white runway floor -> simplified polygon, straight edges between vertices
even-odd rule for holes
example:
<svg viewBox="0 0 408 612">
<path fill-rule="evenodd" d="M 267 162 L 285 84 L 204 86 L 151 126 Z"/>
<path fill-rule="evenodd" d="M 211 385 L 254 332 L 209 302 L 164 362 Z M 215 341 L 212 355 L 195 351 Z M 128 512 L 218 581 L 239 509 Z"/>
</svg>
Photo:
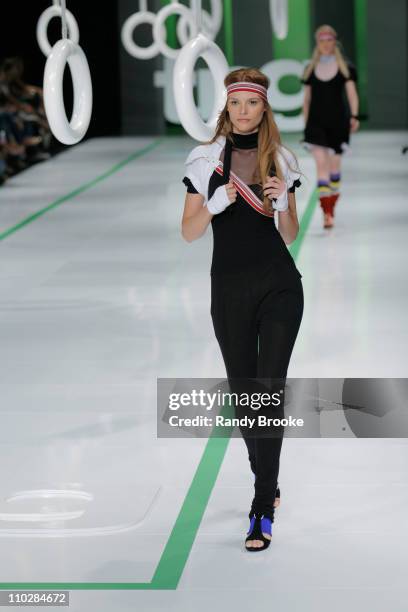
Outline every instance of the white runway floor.
<svg viewBox="0 0 408 612">
<path fill-rule="evenodd" d="M 266 553 L 248 554 L 243 546 L 253 485 L 243 441 L 238 438 L 212 448 L 206 439 L 156 439 L 156 377 L 225 377 L 225 371 L 210 317 L 211 228 L 203 238 L 190 244 L 181 239 L 180 224 L 184 201 L 183 162 L 194 143 L 188 137 L 92 139 L 16 176 L 0 189 L 0 346 L 1 440 L 0 563 L 2 590 L 12 584 L 86 583 L 83 590 L 71 590 L 71 610 L 102 612 L 169 609 L 179 612 L 233 609 L 237 611 L 273 609 L 308 612 L 406 611 L 407 569 L 408 444 L 406 438 L 328 438 L 284 439 L 279 479 L 282 497 L 273 528 L 273 542 Z M 353 153 L 344 159 L 342 195 L 336 213 L 336 227 L 330 232 L 322 230 L 321 211 L 315 208 L 296 259 L 305 291 L 304 316 L 288 373 L 289 377 L 408 377 L 408 246 L 408 157 L 400 154 L 408 132 L 359 133 L 353 140 Z M 297 195 L 299 218 L 308 213 L 315 182 L 313 160 L 292 141 L 306 179 Z M 196 532 L 187 519 L 197 511 L 195 504 L 204 512 Z M 131 590 L 114 589 L 117 582 L 144 584 Z M 221 470 L 210 457 L 219 451 Z M 193 529 L 192 547 L 183 536 Z M 103 582 L 112 584 L 108 590 L 97 590 Z M 203 486 L 210 499 L 200 499 Z"/>
</svg>

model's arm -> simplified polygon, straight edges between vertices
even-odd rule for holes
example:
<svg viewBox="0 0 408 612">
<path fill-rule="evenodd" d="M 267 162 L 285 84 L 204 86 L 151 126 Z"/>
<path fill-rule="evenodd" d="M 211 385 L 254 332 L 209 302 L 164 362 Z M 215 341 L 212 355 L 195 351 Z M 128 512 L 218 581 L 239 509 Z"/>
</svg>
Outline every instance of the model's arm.
<svg viewBox="0 0 408 612">
<path fill-rule="evenodd" d="M 347 97 L 351 113 L 351 115 L 357 116 L 359 109 L 359 100 L 355 84 L 355 82 L 351 80 L 347 80 L 345 84 Z M 356 131 L 359 126 L 359 120 L 351 118 L 351 131 Z"/>
<path fill-rule="evenodd" d="M 182 236 L 189 242 L 201 237 L 205 231 L 214 214 L 221 213 L 236 200 L 237 192 L 233 182 L 218 186 L 206 206 L 203 206 L 204 198 L 201 194 L 186 193 L 185 207 L 182 220 Z"/>
<path fill-rule="evenodd" d="M 308 117 L 310 105 L 311 97 L 311 86 L 309 85 L 305 85 L 304 88 L 303 110 L 304 119 L 305 123 L 306 124 Z"/>
<path fill-rule="evenodd" d="M 295 193 L 288 192 L 288 210 L 278 212 L 278 230 L 284 240 L 285 244 L 290 245 L 297 237 L 299 229 L 299 225 L 296 208 L 296 200 Z"/>
<path fill-rule="evenodd" d="M 200 194 L 191 193 L 187 193 L 186 196 L 181 228 L 181 232 L 183 237 L 187 242 L 191 242 L 201 237 L 205 232 L 213 216 L 208 210 L 207 206 L 203 206 L 204 196 Z"/>
</svg>

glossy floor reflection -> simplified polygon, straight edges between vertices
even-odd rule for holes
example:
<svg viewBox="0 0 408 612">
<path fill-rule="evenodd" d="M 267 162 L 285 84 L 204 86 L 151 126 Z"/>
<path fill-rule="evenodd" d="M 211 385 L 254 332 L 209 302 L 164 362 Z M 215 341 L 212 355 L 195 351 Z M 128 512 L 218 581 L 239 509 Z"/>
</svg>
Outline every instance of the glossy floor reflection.
<svg viewBox="0 0 408 612">
<path fill-rule="evenodd" d="M 184 201 L 183 162 L 194 142 L 174 136 L 143 152 L 155 138 L 91 139 L 11 179 L 0 190 L 0 273 L 1 359 L 0 382 L 2 426 L 0 430 L 1 477 L 0 528 L 2 582 L 151 582 L 206 447 L 206 439 L 156 439 L 156 377 L 224 377 L 225 371 L 210 319 L 210 291 L 211 231 L 190 245 L 181 239 L 180 224 Z M 347 438 L 284 440 L 280 477 L 282 503 L 275 522 L 273 543 L 265 554 L 247 555 L 243 546 L 253 485 L 242 440 L 232 439 L 176 590 L 71 592 L 71 610 L 159 610 L 222 609 L 228 605 L 240 610 L 271 604 L 286 610 L 379 610 L 385 606 L 397 612 L 405 610 L 407 551 L 401 544 L 407 536 L 408 450 L 406 439 L 357 439 L 351 435 Z M 408 283 L 405 279 L 408 259 L 405 236 L 408 224 L 406 202 L 408 157 L 399 154 L 407 133 L 361 133 L 353 139 L 353 153 L 344 159 L 342 195 L 336 213 L 336 227 L 329 232 L 323 230 L 320 208 L 315 209 L 297 260 L 305 292 L 304 316 L 288 374 L 293 377 L 406 377 Z M 297 197 L 299 217 L 305 212 L 315 184 L 313 162 L 292 137 L 289 142 L 298 154 L 305 177 Z M 30 221 L 30 216 L 56 202 L 56 206 Z M 141 154 L 103 176 L 138 150 Z"/>
</svg>

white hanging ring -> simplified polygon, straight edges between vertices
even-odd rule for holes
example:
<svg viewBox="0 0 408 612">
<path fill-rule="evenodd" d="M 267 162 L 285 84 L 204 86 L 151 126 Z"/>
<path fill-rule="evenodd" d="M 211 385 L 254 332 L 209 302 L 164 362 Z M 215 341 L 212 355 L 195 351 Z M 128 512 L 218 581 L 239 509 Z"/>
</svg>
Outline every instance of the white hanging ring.
<svg viewBox="0 0 408 612">
<path fill-rule="evenodd" d="M 212 22 L 211 28 L 214 34 L 214 39 L 221 28 L 223 16 L 223 12 L 221 0 L 210 0 L 211 8 L 211 13 L 210 18 Z"/>
<path fill-rule="evenodd" d="M 47 118 L 52 132 L 57 139 L 64 144 L 71 145 L 80 141 L 88 130 L 92 109 L 92 88 L 91 77 L 86 57 L 80 46 L 68 39 L 62 39 L 55 44 L 47 60 L 45 68 L 43 89 L 44 103 Z M 65 66 L 67 61 L 71 72 L 74 96 L 73 113 L 69 123 L 65 111 L 63 95 L 63 78 Z"/>
<path fill-rule="evenodd" d="M 159 52 L 159 45 L 154 41 L 150 46 L 144 47 L 138 46 L 133 39 L 133 33 L 136 27 L 144 23 L 150 24 L 153 27 L 157 16 L 154 13 L 146 11 L 140 11 L 127 18 L 123 25 L 121 32 L 121 39 L 123 45 L 129 54 L 138 59 L 149 59 L 155 57 Z M 161 33 L 161 37 L 164 41 L 166 37 L 166 30 L 163 25 Z"/>
<path fill-rule="evenodd" d="M 220 29 L 222 22 L 222 17 L 223 17 L 221 1 L 219 0 L 211 0 L 211 15 L 206 10 L 202 10 L 202 27 L 203 33 L 213 40 L 215 39 Z M 187 43 L 189 39 L 187 31 L 187 23 L 182 17 L 177 24 L 177 34 L 178 38 L 183 45 Z"/>
<path fill-rule="evenodd" d="M 161 53 L 171 59 L 177 58 L 181 50 L 179 49 L 173 49 L 167 45 L 166 40 L 162 35 L 165 20 L 172 14 L 178 14 L 188 23 L 191 37 L 195 37 L 197 34 L 197 29 L 192 11 L 187 8 L 178 2 L 173 2 L 160 10 L 157 14 L 155 23 L 153 27 L 153 37 L 158 46 Z"/>
<path fill-rule="evenodd" d="M 270 0 L 270 12 L 273 34 L 279 39 L 283 39 L 287 37 L 288 31 L 288 0 Z"/>
<path fill-rule="evenodd" d="M 41 15 L 37 23 L 36 32 L 37 39 L 40 49 L 47 58 L 51 52 L 52 48 L 48 40 L 47 30 L 50 20 L 55 17 L 62 17 L 62 11 L 61 6 L 54 5 L 47 8 Z M 75 43 L 79 43 L 79 30 L 77 22 L 74 16 L 70 11 L 66 10 L 66 16 L 69 35 L 70 39 Z"/>
<path fill-rule="evenodd" d="M 226 98 L 226 90 L 224 84 L 224 79 L 229 69 L 227 61 L 219 47 L 201 32 L 197 37 L 190 41 L 181 49 L 173 70 L 173 82 L 174 96 L 177 112 L 181 123 L 190 136 L 199 141 L 206 141 L 213 137 L 219 114 L 225 106 Z M 199 57 L 203 58 L 207 64 L 214 79 L 214 101 L 212 113 L 207 122 L 203 121 L 197 110 L 193 95 L 193 88 L 194 66 Z"/>
<path fill-rule="evenodd" d="M 191 36 L 189 36 L 189 30 L 190 24 L 183 18 L 178 20 L 176 31 L 178 39 L 183 46 L 190 40 L 191 40 Z M 211 17 L 207 11 L 203 10 L 202 13 L 202 30 L 205 35 L 213 40 L 215 38 L 216 34 L 213 29 L 213 23 Z"/>
</svg>

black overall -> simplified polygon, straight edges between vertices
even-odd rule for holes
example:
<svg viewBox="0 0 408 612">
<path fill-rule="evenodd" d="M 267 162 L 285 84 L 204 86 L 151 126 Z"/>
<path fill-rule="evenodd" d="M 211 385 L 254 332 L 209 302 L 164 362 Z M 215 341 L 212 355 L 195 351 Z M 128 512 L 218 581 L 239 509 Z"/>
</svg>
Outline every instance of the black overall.
<svg viewBox="0 0 408 612">
<path fill-rule="evenodd" d="M 252 208 L 237 191 L 237 199 L 221 213 L 214 215 L 211 221 L 213 231 L 214 243 L 211 271 L 211 313 L 214 329 L 223 357 L 228 378 L 277 378 L 285 380 L 290 358 L 303 314 L 303 292 L 301 276 L 277 228 L 273 217 L 265 216 Z M 273 520 L 275 495 L 277 486 L 282 437 L 256 438 L 242 434 L 247 446 L 251 469 L 256 474 L 255 495 L 249 516 L 258 511 Z M 251 144 L 257 146 L 257 134 L 234 136 L 234 147 L 250 148 Z M 228 181 L 214 170 L 209 182 L 208 199 L 212 197 L 216 188 Z M 258 185 L 249 185 L 262 201 L 262 188 Z"/>
</svg>

